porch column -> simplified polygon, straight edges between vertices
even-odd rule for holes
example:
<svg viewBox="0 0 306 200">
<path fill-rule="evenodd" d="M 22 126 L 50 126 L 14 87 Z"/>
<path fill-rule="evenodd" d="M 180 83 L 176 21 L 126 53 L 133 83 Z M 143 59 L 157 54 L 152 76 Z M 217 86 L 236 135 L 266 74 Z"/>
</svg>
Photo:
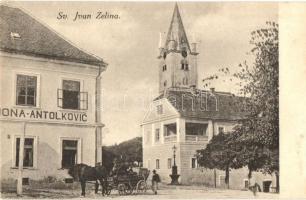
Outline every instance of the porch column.
<svg viewBox="0 0 306 200">
<path fill-rule="evenodd" d="M 152 124 L 152 135 L 151 133 L 152 137 L 152 147 L 154 145 L 155 141 L 155 126 L 156 125 Z"/>
<path fill-rule="evenodd" d="M 209 120 L 208 123 L 207 133 L 208 135 L 208 141 L 212 139 L 214 131 L 213 128 L 213 124 L 212 120 Z"/>
<path fill-rule="evenodd" d="M 162 121 L 160 124 L 160 135 L 161 143 L 164 144 L 164 124 Z"/>
<path fill-rule="evenodd" d="M 185 142 L 186 133 L 185 132 L 185 120 L 180 118 L 177 118 L 176 122 L 177 134 L 177 142 Z"/>
</svg>

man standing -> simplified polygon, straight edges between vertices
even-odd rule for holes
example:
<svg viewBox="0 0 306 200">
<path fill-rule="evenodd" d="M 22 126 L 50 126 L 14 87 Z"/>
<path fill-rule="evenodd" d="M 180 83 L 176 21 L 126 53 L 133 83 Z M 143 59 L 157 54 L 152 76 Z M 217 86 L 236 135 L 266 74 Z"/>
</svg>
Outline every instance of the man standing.
<svg viewBox="0 0 306 200">
<path fill-rule="evenodd" d="M 152 189 L 155 195 L 157 194 L 158 184 L 160 182 L 160 178 L 158 174 L 157 175 L 156 170 L 153 170 L 152 183 Z"/>
</svg>

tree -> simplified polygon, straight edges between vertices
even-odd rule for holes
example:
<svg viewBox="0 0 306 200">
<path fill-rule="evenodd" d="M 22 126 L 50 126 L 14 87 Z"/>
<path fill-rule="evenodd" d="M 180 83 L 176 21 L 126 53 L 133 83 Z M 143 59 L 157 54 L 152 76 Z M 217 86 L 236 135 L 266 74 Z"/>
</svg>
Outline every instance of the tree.
<svg viewBox="0 0 306 200">
<path fill-rule="evenodd" d="M 279 55 L 278 24 L 271 22 L 267 22 L 268 28 L 262 29 L 252 32 L 251 44 L 253 45 L 251 52 L 255 57 L 254 65 L 250 66 L 246 63 L 240 65 L 241 70 L 233 75 L 241 80 L 243 87 L 241 88 L 241 92 L 249 97 L 247 109 L 248 114 L 247 119 L 243 120 L 241 124 L 236 128 L 236 132 L 240 133 L 240 138 L 235 141 L 246 147 L 246 151 L 242 152 L 241 156 L 245 158 L 250 156 L 250 158 L 247 166 L 252 170 L 262 169 L 264 173 L 271 173 L 276 172 L 276 176 L 278 180 L 279 162 Z M 277 181 L 277 191 L 279 186 Z"/>
<path fill-rule="evenodd" d="M 236 162 L 237 153 L 239 150 L 234 146 L 229 143 L 230 135 L 228 134 L 223 133 L 219 133 L 218 135 L 213 136 L 213 137 L 207 145 L 205 149 L 198 150 L 197 153 L 197 158 L 199 165 L 205 167 L 205 168 L 214 169 L 224 170 L 226 175 L 225 176 L 225 183 L 229 189 L 229 173 L 231 168 L 236 168 L 234 169 L 240 168 L 239 163 Z"/>
<path fill-rule="evenodd" d="M 219 78 L 223 75 L 226 77 L 230 76 L 230 80 L 236 79 L 240 88 L 240 95 L 246 97 L 247 101 L 245 101 L 243 106 L 247 114 L 246 117 L 239 121 L 232 134 L 230 134 L 232 139 L 228 139 L 229 145 L 236 146 L 238 150 L 236 159 L 237 165 L 247 166 L 249 170 L 248 178 L 251 178 L 253 171 L 261 170 L 265 173 L 276 173 L 277 183 L 277 190 L 279 190 L 279 104 L 279 55 L 278 24 L 271 22 L 267 22 L 267 27 L 252 32 L 250 43 L 252 47 L 250 54 L 254 56 L 254 61 L 251 65 L 245 62 L 239 65 L 239 71 L 232 75 L 227 67 L 219 70 L 222 75 L 215 74 L 204 79 L 204 86 L 207 86 L 211 83 L 205 83 Z"/>
<path fill-rule="evenodd" d="M 243 136 L 245 136 L 244 132 L 240 128 L 242 127 L 235 127 L 233 132 L 230 133 L 228 141 L 229 145 L 235 146 L 236 148 L 237 154 L 236 159 L 237 165 L 243 166 L 247 166 L 247 167 L 249 171 L 248 176 L 249 182 L 252 176 L 252 172 L 257 171 L 263 168 L 263 167 L 269 158 L 267 155 L 267 151 L 265 147 L 261 144 L 252 139 L 245 137 Z"/>
<path fill-rule="evenodd" d="M 126 162 L 132 165 L 137 162 L 138 167 L 142 162 L 142 139 L 141 137 L 137 137 L 130 140 L 126 141 L 125 141 L 117 145 L 107 146 L 103 147 L 103 153 L 102 157 L 103 159 L 103 163 L 105 163 L 108 165 L 112 164 L 115 158 L 123 162 Z"/>
</svg>

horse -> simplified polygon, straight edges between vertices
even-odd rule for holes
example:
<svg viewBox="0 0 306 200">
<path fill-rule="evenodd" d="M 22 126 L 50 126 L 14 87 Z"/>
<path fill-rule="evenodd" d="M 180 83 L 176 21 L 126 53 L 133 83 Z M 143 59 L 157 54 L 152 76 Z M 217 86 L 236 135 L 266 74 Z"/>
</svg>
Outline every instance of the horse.
<svg viewBox="0 0 306 200">
<path fill-rule="evenodd" d="M 68 174 L 73 177 L 74 180 L 80 182 L 82 191 L 81 195 L 85 197 L 85 193 L 86 183 L 88 181 L 96 181 L 95 186 L 95 193 L 99 192 L 98 191 L 99 186 L 99 182 L 102 188 L 102 194 L 103 196 L 107 194 L 107 183 L 108 171 L 105 166 L 100 165 L 93 167 L 89 166 L 85 164 L 81 163 L 82 164 L 77 164 L 73 166 L 68 170 Z"/>
</svg>

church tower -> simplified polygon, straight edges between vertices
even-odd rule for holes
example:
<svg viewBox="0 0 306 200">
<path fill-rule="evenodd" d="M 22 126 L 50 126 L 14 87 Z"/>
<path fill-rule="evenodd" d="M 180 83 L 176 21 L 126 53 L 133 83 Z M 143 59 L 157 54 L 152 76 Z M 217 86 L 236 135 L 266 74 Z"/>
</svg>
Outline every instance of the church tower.
<svg viewBox="0 0 306 200">
<path fill-rule="evenodd" d="M 160 38 L 159 54 L 158 59 L 160 60 L 159 65 L 159 92 L 162 93 L 169 88 L 184 88 L 197 87 L 197 60 L 196 43 L 192 43 L 190 48 L 190 46 L 182 21 L 179 11 L 177 3 L 176 3 L 173 14 L 169 29 L 163 46 L 162 43 L 162 39 Z"/>
</svg>

